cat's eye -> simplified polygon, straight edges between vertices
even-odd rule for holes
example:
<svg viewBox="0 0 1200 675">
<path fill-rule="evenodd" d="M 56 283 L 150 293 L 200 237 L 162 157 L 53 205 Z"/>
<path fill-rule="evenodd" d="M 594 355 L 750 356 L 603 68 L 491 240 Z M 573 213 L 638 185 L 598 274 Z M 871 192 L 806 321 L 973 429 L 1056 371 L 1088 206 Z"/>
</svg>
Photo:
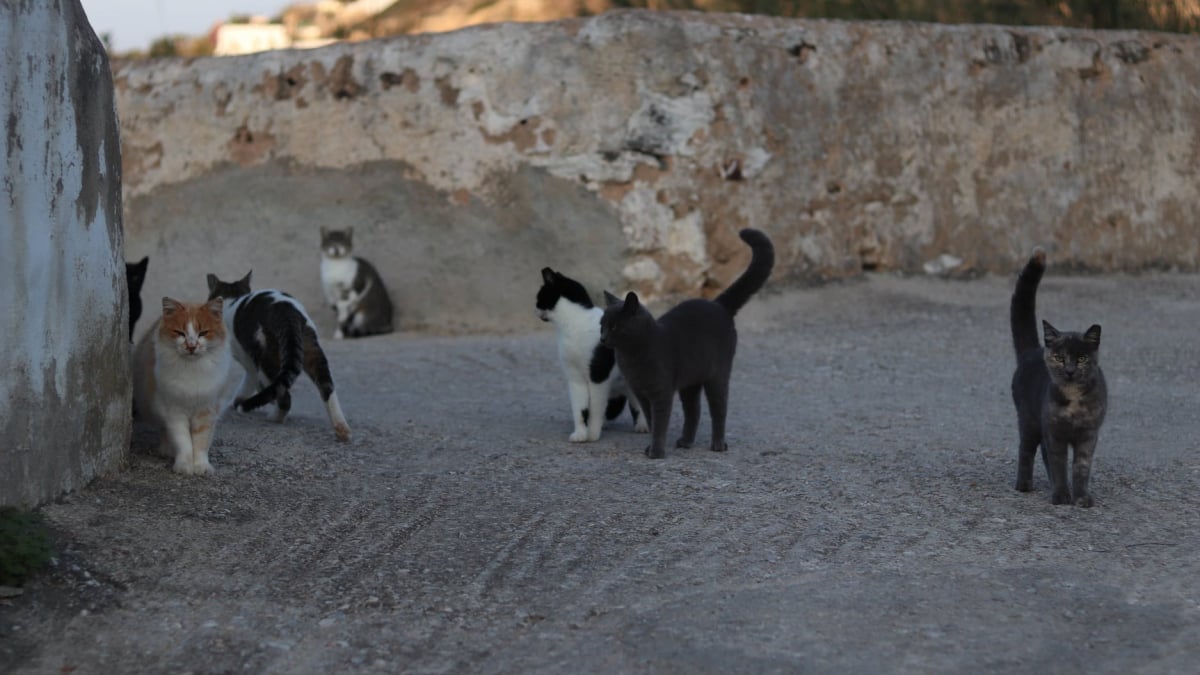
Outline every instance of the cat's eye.
<svg viewBox="0 0 1200 675">
<path fill-rule="evenodd" d="M 1056 363 L 1063 363 L 1063 356 L 1058 353 L 1052 353 L 1050 356 L 1051 360 Z"/>
<path fill-rule="evenodd" d="M 1087 355 L 1082 355 L 1077 358 L 1077 363 L 1079 364 L 1083 364 L 1088 362 L 1089 358 Z"/>
<path fill-rule="evenodd" d="M 204 330 L 200 331 L 199 330 L 198 336 L 202 338 L 208 336 L 210 331 Z"/>
<path fill-rule="evenodd" d="M 175 329 L 174 334 L 178 337 L 186 337 L 186 333 L 182 331 L 176 330 Z"/>
</svg>

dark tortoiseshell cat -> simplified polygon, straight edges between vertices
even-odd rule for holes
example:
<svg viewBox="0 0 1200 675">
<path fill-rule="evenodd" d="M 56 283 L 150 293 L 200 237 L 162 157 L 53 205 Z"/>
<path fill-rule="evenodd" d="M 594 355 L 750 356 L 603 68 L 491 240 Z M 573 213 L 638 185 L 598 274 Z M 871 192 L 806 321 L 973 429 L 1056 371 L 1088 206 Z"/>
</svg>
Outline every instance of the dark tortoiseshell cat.
<svg viewBox="0 0 1200 675">
<path fill-rule="evenodd" d="M 1101 327 L 1094 324 L 1083 333 L 1061 332 L 1043 320 L 1045 348 L 1039 344 L 1036 323 L 1036 291 L 1045 269 L 1045 252 L 1038 248 L 1020 274 L 1011 300 L 1010 317 L 1017 363 L 1012 383 L 1012 393 L 1018 416 L 1020 441 L 1016 490 L 1031 491 L 1034 459 L 1040 443 L 1044 462 L 1053 490 L 1051 503 L 1091 507 L 1094 501 L 1088 490 L 1091 466 L 1100 427 L 1104 420 L 1107 403 L 1106 382 L 1098 361 Z M 1071 480 L 1068 488 L 1067 464 L 1069 446 L 1074 448 Z"/>
</svg>

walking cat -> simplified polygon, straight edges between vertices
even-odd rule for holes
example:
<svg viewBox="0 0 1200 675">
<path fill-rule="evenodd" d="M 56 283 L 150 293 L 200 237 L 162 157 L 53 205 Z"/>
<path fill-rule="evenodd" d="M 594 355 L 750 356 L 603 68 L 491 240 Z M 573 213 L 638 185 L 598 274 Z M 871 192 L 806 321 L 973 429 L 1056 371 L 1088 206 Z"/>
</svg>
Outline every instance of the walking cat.
<svg viewBox="0 0 1200 675">
<path fill-rule="evenodd" d="M 148 264 L 148 256 L 137 263 L 125 263 L 129 305 L 129 327 L 130 341 L 132 341 L 135 325 L 142 312 L 142 303 L 140 297 L 140 291 L 144 282 Z"/>
<path fill-rule="evenodd" d="M 283 422 L 291 408 L 290 389 L 301 372 L 305 372 L 318 388 L 338 441 L 349 441 L 351 433 L 340 406 L 326 357 L 319 344 L 315 326 L 301 304 L 289 295 L 277 290 L 250 291 L 251 272 L 243 278 L 233 283 L 220 281 L 213 273 L 206 275 L 211 298 L 224 298 L 229 301 L 224 312 L 225 324 L 234 337 L 232 348 L 233 356 L 246 370 L 241 392 L 233 404 L 243 411 L 250 411 L 274 401 L 277 406 L 273 421 Z"/>
<path fill-rule="evenodd" d="M 337 314 L 337 328 L 333 338 L 358 337 L 393 332 L 393 306 L 383 282 L 376 269 L 363 258 L 352 256 L 353 227 L 342 230 L 329 230 L 321 227 L 321 278 L 325 297 Z"/>
<path fill-rule="evenodd" d="M 185 474 L 208 474 L 213 472 L 208 453 L 216 422 L 226 402 L 223 398 L 223 387 L 232 363 L 231 350 L 222 318 L 223 300 L 215 297 L 206 303 L 185 304 L 164 296 L 162 316 L 142 338 L 135 349 L 133 360 L 135 405 L 141 415 L 147 415 L 162 431 L 161 451 L 174 457 L 174 471 Z"/>
<path fill-rule="evenodd" d="M 735 282 L 714 300 L 693 299 L 682 302 L 656 320 L 640 303 L 636 293 L 629 292 L 624 301 L 606 293 L 609 304 L 601 318 L 601 343 L 614 349 L 618 365 L 648 418 L 652 440 L 645 453 L 652 458 L 662 458 L 675 392 L 679 392 L 684 414 L 684 427 L 675 447 L 688 448 L 693 444 L 699 421 L 701 390 L 707 398 L 712 426 L 711 450 L 726 451 L 725 430 L 729 385 L 737 339 L 734 318 L 737 312 L 768 280 L 774 263 L 774 249 L 769 237 L 756 229 L 742 229 L 738 236 L 751 247 L 752 257 L 749 267 Z"/>
<path fill-rule="evenodd" d="M 1107 404 L 1106 382 L 1098 360 L 1101 326 L 1092 324 L 1083 334 L 1057 331 L 1050 323 L 1043 321 L 1045 348 L 1039 344 L 1036 323 L 1036 291 L 1045 270 L 1045 252 L 1038 248 L 1019 275 L 1011 301 L 1010 318 L 1017 363 L 1012 382 L 1012 393 L 1017 412 L 1020 437 L 1016 490 L 1026 492 L 1031 490 L 1034 459 L 1040 443 L 1044 463 L 1053 488 L 1051 502 L 1056 505 L 1073 503 L 1082 507 L 1093 506 L 1093 498 L 1088 491 L 1090 471 L 1100 427 L 1104 420 Z M 1067 475 L 1068 445 L 1074 448 L 1070 490 Z"/>
<path fill-rule="evenodd" d="M 615 355 L 613 349 L 600 345 L 600 321 L 603 311 L 594 306 L 586 289 L 578 282 L 547 267 L 542 270 L 543 284 L 536 297 L 536 307 L 540 318 L 556 325 L 560 364 L 567 381 L 574 428 L 568 440 L 572 442 L 594 441 L 599 439 L 604 420 L 617 418 L 625 407 L 627 390 L 624 380 L 615 365 Z M 635 397 L 629 395 L 628 400 L 636 431 L 644 432 L 649 429 Z"/>
</svg>

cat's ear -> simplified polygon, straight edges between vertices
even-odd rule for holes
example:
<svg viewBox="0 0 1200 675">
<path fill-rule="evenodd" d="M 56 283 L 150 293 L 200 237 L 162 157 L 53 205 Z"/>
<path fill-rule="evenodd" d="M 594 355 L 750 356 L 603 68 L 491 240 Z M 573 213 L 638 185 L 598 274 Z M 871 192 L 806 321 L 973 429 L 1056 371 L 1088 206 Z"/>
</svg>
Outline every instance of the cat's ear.
<svg viewBox="0 0 1200 675">
<path fill-rule="evenodd" d="M 606 289 L 603 293 L 606 305 L 610 305 L 622 302 L 621 299 L 609 292 Z"/>
<path fill-rule="evenodd" d="M 544 282 L 548 284 L 553 284 L 555 280 L 555 272 L 549 267 L 544 267 L 541 272 L 542 276 Z"/>
<path fill-rule="evenodd" d="M 162 300 L 163 315 L 169 315 L 182 309 L 182 303 L 168 297 L 164 296 Z"/>
<path fill-rule="evenodd" d="M 1043 325 L 1044 337 L 1046 345 L 1049 346 L 1053 343 L 1056 343 L 1060 340 L 1061 336 L 1060 332 L 1056 329 L 1047 321 L 1043 320 Z"/>
<path fill-rule="evenodd" d="M 215 274 L 208 273 L 206 277 L 209 292 L 211 293 L 215 291 L 217 287 L 220 282 L 218 278 Z"/>
<path fill-rule="evenodd" d="M 1101 326 L 1095 323 L 1086 330 L 1083 336 L 1084 341 L 1095 349 L 1098 349 L 1100 345 L 1101 331 Z"/>
<path fill-rule="evenodd" d="M 223 298 L 218 296 L 208 301 L 206 307 L 212 314 L 218 318 L 222 318 L 223 306 Z"/>
<path fill-rule="evenodd" d="M 638 297 L 633 291 L 628 292 L 624 301 L 623 312 L 631 314 L 639 310 L 640 304 Z"/>
<path fill-rule="evenodd" d="M 250 286 L 252 274 L 252 270 L 251 269 L 243 279 L 239 281 L 239 283 L 244 283 L 248 289 Z"/>
<path fill-rule="evenodd" d="M 148 266 L 148 256 L 146 256 L 132 266 L 139 274 L 144 274 Z"/>
</svg>

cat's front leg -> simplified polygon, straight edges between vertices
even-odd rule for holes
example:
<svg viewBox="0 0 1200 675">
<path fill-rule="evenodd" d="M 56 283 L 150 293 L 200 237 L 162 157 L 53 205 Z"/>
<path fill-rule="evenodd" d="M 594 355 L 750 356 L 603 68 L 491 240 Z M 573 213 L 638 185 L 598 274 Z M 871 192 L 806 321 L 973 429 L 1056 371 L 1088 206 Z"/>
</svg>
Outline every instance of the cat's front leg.
<svg viewBox="0 0 1200 675">
<path fill-rule="evenodd" d="M 637 433 L 646 433 L 649 431 L 648 416 L 644 412 L 643 408 L 636 395 L 631 392 L 629 398 L 629 403 L 630 411 L 634 424 L 634 431 Z"/>
<path fill-rule="evenodd" d="M 193 474 L 193 449 L 192 438 L 189 421 L 186 417 L 171 417 L 165 421 L 163 432 L 169 440 L 170 445 L 174 451 L 174 459 L 173 470 L 178 473 L 187 474 Z"/>
<path fill-rule="evenodd" d="M 600 438 L 606 415 L 606 407 L 609 397 L 610 385 L 609 380 L 598 384 L 590 382 L 588 390 L 587 441 L 596 441 Z"/>
<path fill-rule="evenodd" d="M 569 397 L 574 425 L 574 429 L 568 439 L 571 442 L 587 442 L 588 438 L 588 425 L 590 414 L 588 396 L 588 385 L 586 381 L 568 381 Z"/>
<path fill-rule="evenodd" d="M 207 475 L 212 474 L 214 470 L 209 461 L 208 455 L 214 430 L 216 415 L 211 411 L 205 411 L 192 418 L 189 426 L 192 449 L 192 473 L 196 475 Z"/>
<path fill-rule="evenodd" d="M 1093 507 L 1094 501 L 1088 490 L 1091 464 L 1097 442 L 1095 437 L 1075 444 L 1072 466 L 1072 500 L 1075 505 L 1085 508 Z"/>
<path fill-rule="evenodd" d="M 670 414 L 673 401 L 673 392 L 655 400 L 652 404 L 652 411 L 650 423 L 651 427 L 651 445 L 646 448 L 645 454 L 651 459 L 660 459 L 665 457 L 665 441 L 670 419 Z"/>
<path fill-rule="evenodd" d="M 1068 457 L 1068 445 L 1056 439 L 1049 433 L 1044 433 L 1042 447 L 1046 457 L 1047 467 L 1053 491 L 1051 501 L 1053 505 L 1071 504 L 1071 495 L 1068 483 L 1068 473 L 1067 469 Z"/>
</svg>

